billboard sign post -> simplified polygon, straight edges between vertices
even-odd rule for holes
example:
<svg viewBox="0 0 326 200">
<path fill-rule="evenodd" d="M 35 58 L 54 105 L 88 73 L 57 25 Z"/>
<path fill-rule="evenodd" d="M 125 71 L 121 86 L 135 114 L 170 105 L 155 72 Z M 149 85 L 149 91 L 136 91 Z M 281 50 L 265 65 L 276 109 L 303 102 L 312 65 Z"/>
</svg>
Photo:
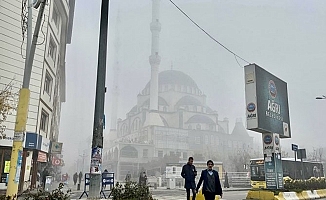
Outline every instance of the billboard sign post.
<svg viewBox="0 0 326 200">
<path fill-rule="evenodd" d="M 247 129 L 262 133 L 278 133 L 281 138 L 291 138 L 291 134 L 289 114 L 288 98 L 287 89 L 287 83 L 255 64 L 251 64 L 244 67 L 245 71 L 245 81 L 246 103 Z"/>
<path fill-rule="evenodd" d="M 283 175 L 280 142 L 280 138 L 291 138 L 291 134 L 289 112 L 287 83 L 255 64 L 250 64 L 244 67 L 245 75 L 246 112 L 247 124 L 247 129 L 250 130 L 262 133 L 263 146 L 265 175 L 266 185 L 267 189 L 283 189 Z"/>
</svg>

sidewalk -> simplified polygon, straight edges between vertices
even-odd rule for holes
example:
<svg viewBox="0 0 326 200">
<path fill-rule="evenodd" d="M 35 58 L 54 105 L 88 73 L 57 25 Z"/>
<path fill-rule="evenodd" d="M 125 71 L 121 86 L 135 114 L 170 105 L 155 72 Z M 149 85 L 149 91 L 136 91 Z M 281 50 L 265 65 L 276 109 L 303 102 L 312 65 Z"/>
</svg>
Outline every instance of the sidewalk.
<svg viewBox="0 0 326 200">
<path fill-rule="evenodd" d="M 230 191 L 246 191 L 252 189 L 248 187 L 249 188 L 231 187 L 229 188 L 223 188 L 221 189 L 225 192 Z M 157 189 L 155 189 L 152 187 L 151 186 L 150 191 L 158 191 L 173 190 L 181 190 L 181 191 L 185 190 L 185 188 L 177 187 L 174 189 L 167 189 L 167 187 L 157 187 Z"/>
</svg>

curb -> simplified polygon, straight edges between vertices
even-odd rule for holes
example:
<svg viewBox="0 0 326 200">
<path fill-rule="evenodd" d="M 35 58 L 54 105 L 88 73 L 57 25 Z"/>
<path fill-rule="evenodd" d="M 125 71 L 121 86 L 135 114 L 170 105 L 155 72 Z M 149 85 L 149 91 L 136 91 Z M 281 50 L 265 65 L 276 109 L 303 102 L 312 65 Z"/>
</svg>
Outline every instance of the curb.
<svg viewBox="0 0 326 200">
<path fill-rule="evenodd" d="M 299 193 L 295 192 L 281 192 L 277 195 L 274 195 L 274 193 L 270 191 L 264 190 L 260 190 L 254 191 L 252 190 L 248 191 L 248 193 L 246 199 L 266 199 L 285 200 L 303 200 L 316 199 L 325 198 L 326 196 L 326 189 L 322 189 L 318 190 L 309 190 L 303 191 Z"/>
</svg>

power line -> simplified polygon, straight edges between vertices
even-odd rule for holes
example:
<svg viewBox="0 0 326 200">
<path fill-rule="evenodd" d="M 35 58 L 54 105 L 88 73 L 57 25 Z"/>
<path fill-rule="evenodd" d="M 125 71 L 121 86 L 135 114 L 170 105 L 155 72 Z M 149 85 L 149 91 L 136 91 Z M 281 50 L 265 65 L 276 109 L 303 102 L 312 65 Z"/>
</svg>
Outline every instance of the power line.
<svg viewBox="0 0 326 200">
<path fill-rule="evenodd" d="M 201 27 L 193 20 L 179 7 L 171 0 L 168 0 L 183 14 L 196 26 L 202 31 L 209 37 L 214 41 L 224 48 L 226 50 L 235 56 L 235 58 L 239 58 L 240 59 L 249 64 L 252 64 L 246 60 L 235 53 L 225 46 L 212 36 L 206 31 Z M 236 59 L 237 63 L 239 61 Z"/>
</svg>

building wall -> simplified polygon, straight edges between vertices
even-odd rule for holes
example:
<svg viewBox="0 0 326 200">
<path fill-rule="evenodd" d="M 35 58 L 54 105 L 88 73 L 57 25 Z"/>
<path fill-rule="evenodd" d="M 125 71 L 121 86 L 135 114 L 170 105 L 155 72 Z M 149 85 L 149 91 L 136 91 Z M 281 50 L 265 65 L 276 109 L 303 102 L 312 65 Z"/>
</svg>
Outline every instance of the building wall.
<svg viewBox="0 0 326 200">
<path fill-rule="evenodd" d="M 26 41 L 22 44 L 22 35 L 21 18 L 22 8 L 21 1 L 17 0 L 9 1 L 1 1 L 0 6 L 0 79 L 0 87 L 2 88 L 11 81 L 13 82 L 15 92 L 18 92 L 22 84 L 24 71 L 25 61 L 22 57 L 26 56 L 25 50 L 26 46 Z M 36 49 L 30 83 L 30 87 L 31 93 L 30 97 L 29 110 L 26 130 L 33 132 L 37 132 L 38 121 L 39 115 L 40 93 L 42 85 L 43 76 L 44 59 L 43 59 L 46 46 L 46 39 L 41 31 L 38 42 L 43 44 L 38 45 Z M 14 112 L 8 117 L 5 123 L 7 128 L 4 133 L 8 136 L 13 136 L 13 133 L 15 122 L 16 113 Z M 33 30 L 37 16 L 38 10 L 33 9 Z M 49 6 L 45 6 L 45 20 L 47 20 L 49 15 Z M 41 30 L 46 34 L 49 25 L 45 22 Z"/>
<path fill-rule="evenodd" d="M 69 3 L 74 3 L 74 1 L 61 0 L 57 1 L 49 0 L 45 8 L 43 20 L 37 43 L 31 76 L 30 87 L 31 92 L 28 117 L 26 131 L 40 134 L 44 137 L 52 139 L 52 136 L 58 137 L 61 102 L 64 98 L 65 62 L 66 45 L 67 36 L 69 25 Z M 0 2 L 0 89 L 12 81 L 14 85 L 14 92 L 18 92 L 22 85 L 25 63 L 26 40 L 22 41 L 21 12 L 22 14 L 22 1 L 18 0 L 4 0 Z M 7 119 L 4 125 L 7 127 L 4 133 L 7 136 L 13 136 L 16 114 L 14 111 Z M 39 9 L 33 9 L 33 33 Z M 25 31 L 25 39 L 27 34 Z"/>
</svg>

